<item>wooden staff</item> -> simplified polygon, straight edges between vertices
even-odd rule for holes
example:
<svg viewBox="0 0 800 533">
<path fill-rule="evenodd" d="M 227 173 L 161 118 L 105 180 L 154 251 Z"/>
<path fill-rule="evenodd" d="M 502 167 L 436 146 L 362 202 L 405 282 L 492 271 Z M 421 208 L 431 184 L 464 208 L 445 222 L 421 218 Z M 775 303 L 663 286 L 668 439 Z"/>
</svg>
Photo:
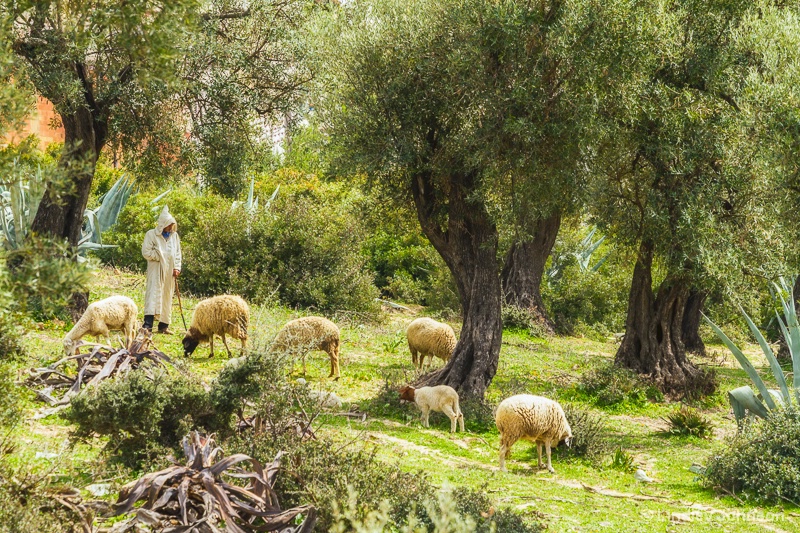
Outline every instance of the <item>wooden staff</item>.
<svg viewBox="0 0 800 533">
<path fill-rule="evenodd" d="M 184 328 L 187 332 L 188 330 L 186 326 L 185 320 L 182 308 L 182 304 L 180 292 L 178 282 L 178 277 L 176 276 L 174 277 L 175 283 L 175 287 L 181 316 L 184 327 Z"/>
</svg>

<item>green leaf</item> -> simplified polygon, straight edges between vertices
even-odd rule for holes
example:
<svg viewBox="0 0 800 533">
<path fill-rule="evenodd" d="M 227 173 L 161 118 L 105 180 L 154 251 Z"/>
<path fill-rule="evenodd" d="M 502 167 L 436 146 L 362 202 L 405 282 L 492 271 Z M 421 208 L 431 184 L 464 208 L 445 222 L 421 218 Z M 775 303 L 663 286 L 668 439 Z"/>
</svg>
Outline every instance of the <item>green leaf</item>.
<svg viewBox="0 0 800 533">
<path fill-rule="evenodd" d="M 739 348 L 729 339 L 726 334 L 704 314 L 702 314 L 703 318 L 717 335 L 735 356 L 740 365 L 745 371 L 756 386 L 770 410 L 776 408 L 776 405 L 766 386 L 749 360 Z"/>
<path fill-rule="evenodd" d="M 739 308 L 745 319 L 752 333 L 755 337 L 760 345 L 765 356 L 769 363 L 776 381 L 780 388 L 784 401 L 789 403 L 791 397 L 788 388 L 783 371 L 772 350 L 766 340 L 748 315 L 740 305 Z"/>
<path fill-rule="evenodd" d="M 762 418 L 766 418 L 769 413 L 767 409 L 755 394 L 753 390 L 748 386 L 744 386 L 733 390 L 728 393 L 730 403 L 733 409 L 734 415 L 738 424 L 743 419 L 748 411 Z M 772 398 L 769 394 L 765 398 Z"/>
</svg>

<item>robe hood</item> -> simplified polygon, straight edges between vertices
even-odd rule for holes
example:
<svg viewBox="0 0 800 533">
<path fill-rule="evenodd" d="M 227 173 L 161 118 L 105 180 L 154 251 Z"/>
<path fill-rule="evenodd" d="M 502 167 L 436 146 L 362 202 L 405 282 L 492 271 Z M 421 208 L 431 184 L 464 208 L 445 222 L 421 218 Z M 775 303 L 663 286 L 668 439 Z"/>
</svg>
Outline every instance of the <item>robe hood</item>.
<svg viewBox="0 0 800 533">
<path fill-rule="evenodd" d="M 164 228 L 176 222 L 175 218 L 169 213 L 168 206 L 165 205 L 157 221 L 156 227 L 156 231 L 159 235 L 163 232 Z"/>
</svg>

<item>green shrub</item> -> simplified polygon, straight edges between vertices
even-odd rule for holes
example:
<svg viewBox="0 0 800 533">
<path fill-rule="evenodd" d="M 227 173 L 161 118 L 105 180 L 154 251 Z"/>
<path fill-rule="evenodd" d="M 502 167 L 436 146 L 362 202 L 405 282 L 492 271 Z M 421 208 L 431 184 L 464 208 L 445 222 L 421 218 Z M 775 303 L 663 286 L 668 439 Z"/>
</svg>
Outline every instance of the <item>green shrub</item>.
<svg viewBox="0 0 800 533">
<path fill-rule="evenodd" d="M 72 434 L 73 438 L 82 439 L 97 434 L 111 437 L 106 449 L 110 452 L 118 451 L 123 462 L 133 466 L 144 460 L 148 460 L 163 452 L 163 447 L 177 448 L 181 439 L 188 429 L 206 426 L 215 414 L 206 391 L 201 381 L 186 374 L 159 369 L 152 372 L 152 379 L 144 369 L 137 369 L 125 375 L 104 381 L 97 387 L 89 389 L 72 399 L 70 408 L 66 412 L 66 418 L 76 426 Z"/>
<path fill-rule="evenodd" d="M 668 424 L 668 429 L 664 432 L 669 435 L 677 435 L 694 436 L 702 438 L 707 438 L 713 435 L 713 425 L 711 421 L 695 409 L 684 405 L 674 412 L 670 414 L 664 419 Z"/>
<path fill-rule="evenodd" d="M 504 328 L 522 330 L 534 337 L 543 337 L 547 336 L 547 331 L 541 323 L 537 315 L 533 313 L 528 309 L 512 305 L 504 305 L 502 308 L 502 320 Z"/>
<path fill-rule="evenodd" d="M 609 466 L 613 469 L 616 470 L 627 473 L 632 473 L 635 469 L 634 460 L 633 456 L 626 452 L 620 447 L 618 447 L 613 454 L 611 462 Z"/>
<path fill-rule="evenodd" d="M 633 371 L 613 364 L 609 364 L 590 371 L 582 375 L 576 388 L 591 398 L 594 403 L 600 406 L 614 406 L 622 404 L 643 405 L 648 401 L 663 401 L 663 396 L 654 385 L 650 384 L 642 379 Z"/>
<path fill-rule="evenodd" d="M 265 302 L 275 295 L 283 304 L 327 311 L 342 310 L 368 311 L 377 309 L 374 299 L 377 294 L 366 266 L 366 258 L 361 251 L 363 231 L 357 215 L 358 197 L 351 191 L 312 180 L 304 190 L 284 194 L 284 188 L 268 210 L 260 209 L 251 217 L 241 208 L 208 213 L 201 219 L 197 233 L 184 239 L 184 283 L 197 294 L 237 293 L 255 302 Z"/>
<path fill-rule="evenodd" d="M 94 253 L 105 263 L 140 272 L 145 271 L 147 263 L 141 254 L 141 248 L 145 233 L 154 228 L 159 214 L 164 205 L 168 205 L 171 212 L 178 222 L 178 231 L 182 241 L 182 247 L 186 255 L 186 239 L 190 240 L 198 225 L 199 219 L 210 213 L 230 208 L 230 202 L 212 194 L 202 194 L 192 187 L 180 187 L 168 193 L 157 203 L 151 203 L 166 190 L 149 189 L 132 195 L 119 217 L 117 224 L 103 234 L 103 243 L 115 245 L 115 248 L 100 249 Z"/>
<path fill-rule="evenodd" d="M 758 501 L 779 503 L 800 501 L 800 410 L 795 405 L 784 409 L 771 411 L 767 419 L 750 420 L 744 424 L 737 435 L 728 440 L 726 448 L 709 459 L 703 478 L 706 486 L 747 499 Z"/>
<path fill-rule="evenodd" d="M 610 446 L 606 424 L 604 419 L 600 414 L 584 409 L 573 404 L 565 403 L 563 407 L 567 420 L 570 425 L 573 436 L 569 447 L 559 446 L 556 451 L 560 456 L 571 457 L 581 457 L 597 463 L 608 451 Z"/>
</svg>

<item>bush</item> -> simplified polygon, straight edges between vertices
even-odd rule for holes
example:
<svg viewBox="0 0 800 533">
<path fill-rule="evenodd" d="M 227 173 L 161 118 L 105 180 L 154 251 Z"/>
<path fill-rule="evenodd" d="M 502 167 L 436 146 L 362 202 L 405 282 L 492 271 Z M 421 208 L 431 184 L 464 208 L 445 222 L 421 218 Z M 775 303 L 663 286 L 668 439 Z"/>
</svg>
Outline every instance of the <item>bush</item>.
<svg viewBox="0 0 800 533">
<path fill-rule="evenodd" d="M 707 438 L 713 435 L 713 425 L 710 420 L 695 409 L 684 405 L 664 419 L 669 426 L 665 433 L 669 435 L 675 435 L 694 436 L 702 438 Z"/>
<path fill-rule="evenodd" d="M 523 330 L 533 337 L 547 337 L 547 330 L 540 322 L 539 317 L 528 309 L 512 305 L 504 305 L 502 308 L 502 320 L 504 328 Z"/>
<path fill-rule="evenodd" d="M 21 358 L 24 354 L 24 349 L 21 342 L 22 332 L 21 328 L 16 324 L 17 316 L 11 311 L 13 300 L 12 294 L 5 289 L 8 285 L 8 278 L 5 269 L 5 258 L 0 254 L 0 362 Z"/>
<path fill-rule="evenodd" d="M 357 213 L 359 197 L 351 191 L 310 178 L 305 188 L 281 187 L 281 193 L 268 210 L 260 209 L 250 217 L 242 208 L 207 213 L 200 219 L 197 233 L 184 239 L 184 284 L 197 294 L 236 293 L 256 302 L 264 302 L 275 296 L 284 304 L 327 311 L 342 310 L 370 311 L 378 309 L 374 299 L 377 293 L 366 266 L 366 258 L 361 251 L 363 232 Z"/>
<path fill-rule="evenodd" d="M 213 410 L 208 394 L 200 380 L 181 373 L 170 372 L 160 369 L 153 371 L 152 379 L 144 369 L 136 369 L 123 376 L 103 381 L 99 386 L 89 389 L 72 399 L 66 418 L 76 425 L 71 437 L 78 439 L 87 438 L 95 434 L 110 436 L 106 451 L 119 451 L 121 461 L 129 465 L 136 465 L 145 460 L 149 460 L 162 453 L 165 448 L 178 448 L 181 439 L 190 428 L 209 426 L 213 416 L 221 416 Z"/>
<path fill-rule="evenodd" d="M 710 458 L 703 477 L 705 485 L 726 493 L 735 494 L 744 499 L 776 503 L 800 501 L 800 410 L 795 405 L 781 410 L 772 411 L 767 419 L 751 420 L 740 429 L 739 433 L 728 441 L 726 449 Z"/>
<path fill-rule="evenodd" d="M 199 219 L 208 213 L 228 209 L 231 203 L 213 194 L 200 194 L 195 188 L 183 187 L 171 191 L 155 205 L 151 202 L 165 191 L 151 189 L 131 195 L 127 204 L 120 214 L 117 223 L 102 235 L 104 244 L 111 244 L 117 247 L 98 250 L 94 253 L 105 263 L 140 272 L 146 271 L 147 261 L 142 257 L 141 248 L 145 233 L 154 228 L 159 214 L 164 205 L 168 205 L 171 212 L 178 222 L 178 231 L 186 255 L 186 241 L 191 239 L 198 226 Z"/>
<path fill-rule="evenodd" d="M 563 409 L 572 431 L 573 437 L 569 447 L 558 447 L 558 454 L 567 457 L 581 457 L 597 463 L 609 450 L 608 434 L 604 418 L 599 414 L 581 408 L 573 404 L 564 404 Z"/>
<path fill-rule="evenodd" d="M 609 364 L 592 370 L 582 375 L 577 386 L 578 390 L 589 396 L 598 406 L 616 406 L 622 404 L 642 405 L 649 401 L 663 401 L 663 396 L 655 386 L 645 381 L 632 371 L 613 364 Z"/>
</svg>

